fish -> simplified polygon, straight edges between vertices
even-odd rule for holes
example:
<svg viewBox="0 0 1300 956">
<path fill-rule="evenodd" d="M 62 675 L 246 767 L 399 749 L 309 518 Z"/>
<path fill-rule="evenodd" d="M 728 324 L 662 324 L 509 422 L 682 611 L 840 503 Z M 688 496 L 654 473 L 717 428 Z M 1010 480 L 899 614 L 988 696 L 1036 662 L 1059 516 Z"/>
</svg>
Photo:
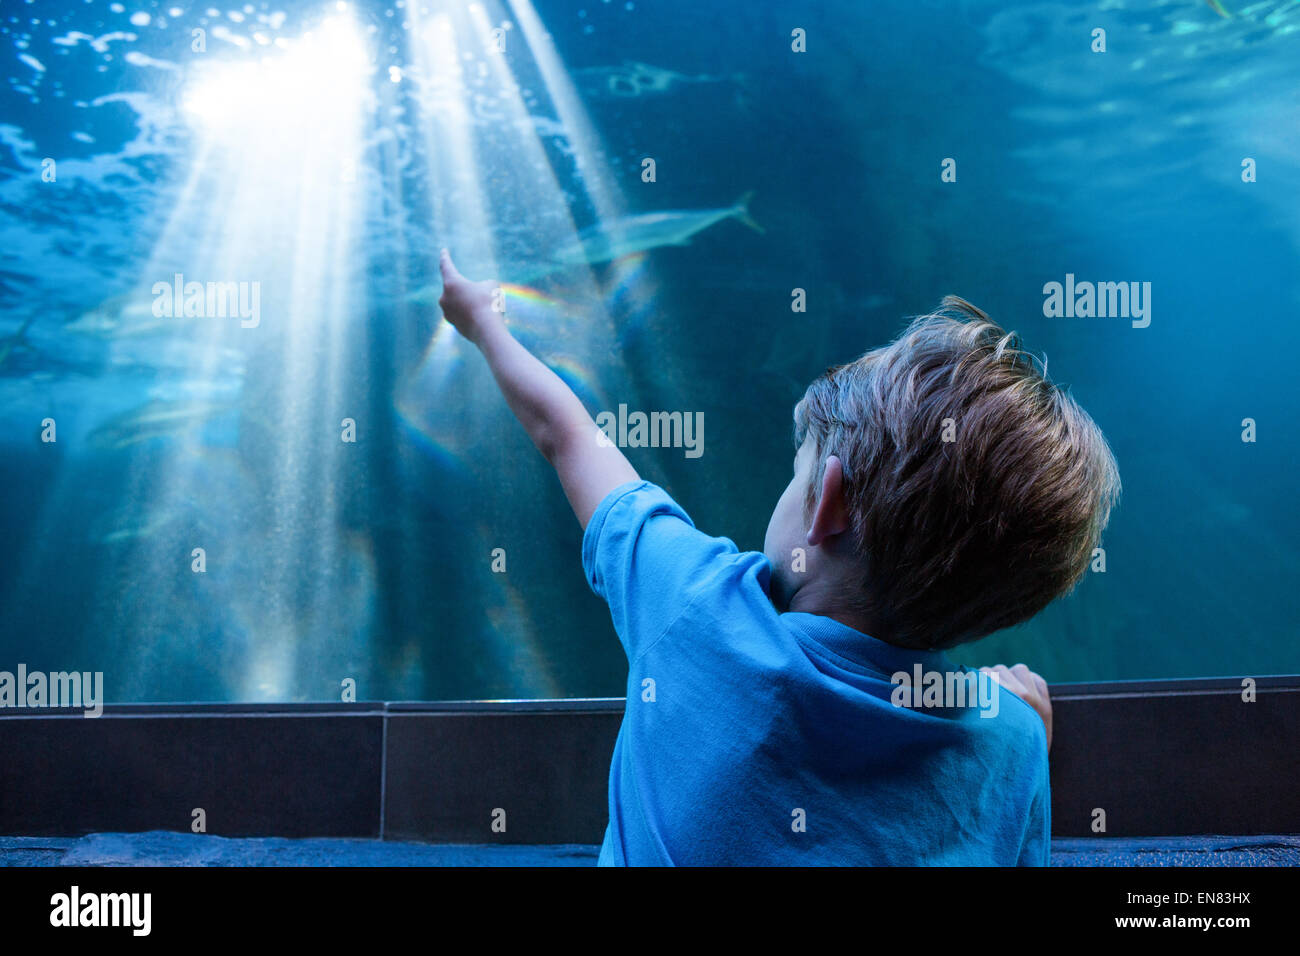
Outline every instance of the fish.
<svg viewBox="0 0 1300 956">
<path fill-rule="evenodd" d="M 150 538 L 179 519 L 180 513 L 172 509 L 159 510 L 147 503 L 140 507 L 124 507 L 96 522 L 91 528 L 90 537 L 95 544 L 116 544 L 133 540 Z"/>
<path fill-rule="evenodd" d="M 499 271 L 509 301 L 511 297 L 536 300 L 546 296 L 525 285 L 577 265 L 602 263 L 621 259 L 663 246 L 687 246 L 694 235 L 726 219 L 733 218 L 762 235 L 766 230 L 751 217 L 748 206 L 754 194 L 751 190 L 730 207 L 699 210 L 671 210 L 627 216 L 610 223 L 598 223 L 580 232 L 572 239 L 560 245 L 549 260 L 507 263 Z M 403 302 L 420 305 L 435 305 L 443 292 L 439 284 L 424 286 L 404 296 Z M 555 305 L 554 300 L 546 299 L 546 304 Z"/>
<path fill-rule="evenodd" d="M 141 297 L 128 294 L 114 297 L 103 302 L 63 326 L 65 331 L 107 339 L 164 335 L 179 324 L 175 318 L 154 316 L 151 302 L 143 301 Z"/>
<path fill-rule="evenodd" d="M 230 403 L 186 399 L 182 400 L 153 400 L 109 419 L 91 431 L 86 438 L 91 446 L 103 450 L 116 450 L 156 438 L 169 438 L 189 431 L 232 410 L 235 406 Z"/>
<path fill-rule="evenodd" d="M 592 264 L 602 263 L 663 246 L 687 246 L 694 235 L 724 220 L 733 218 L 762 235 L 765 231 L 750 215 L 748 205 L 754 193 L 748 192 L 732 206 L 716 209 L 663 211 L 623 217 L 611 223 L 600 223 L 580 232 L 575 239 L 557 249 L 553 256 L 554 260 L 563 265 Z"/>
<path fill-rule="evenodd" d="M 152 498 L 123 505 L 98 517 L 90 526 L 89 537 L 92 542 L 100 544 L 116 544 L 129 541 L 146 540 L 175 526 L 173 533 L 182 532 L 206 532 L 210 530 L 207 514 L 217 514 L 209 497 L 206 510 L 193 495 L 172 493 L 163 501 Z"/>
<path fill-rule="evenodd" d="M 35 320 L 35 314 L 25 320 L 16 332 L 0 340 L 0 370 L 4 367 L 11 354 L 20 349 L 32 349 L 26 338 L 27 332 Z"/>
<path fill-rule="evenodd" d="M 690 75 L 634 61 L 625 61 L 621 66 L 602 66 L 577 69 L 573 74 L 582 93 L 591 98 L 629 98 L 667 93 L 677 87 L 689 84 L 729 82 L 744 83 L 744 74 L 734 74 L 730 76 Z"/>
</svg>

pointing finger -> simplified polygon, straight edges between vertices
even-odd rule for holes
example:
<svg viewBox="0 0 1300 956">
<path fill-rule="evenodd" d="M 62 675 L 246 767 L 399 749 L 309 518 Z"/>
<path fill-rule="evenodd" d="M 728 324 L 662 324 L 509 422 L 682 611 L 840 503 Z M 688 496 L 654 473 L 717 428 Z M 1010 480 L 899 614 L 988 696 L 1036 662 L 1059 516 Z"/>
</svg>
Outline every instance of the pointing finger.
<svg viewBox="0 0 1300 956">
<path fill-rule="evenodd" d="M 442 248 L 440 254 L 440 268 L 444 280 L 453 279 L 461 276 L 452 260 L 449 252 L 446 248 Z"/>
</svg>

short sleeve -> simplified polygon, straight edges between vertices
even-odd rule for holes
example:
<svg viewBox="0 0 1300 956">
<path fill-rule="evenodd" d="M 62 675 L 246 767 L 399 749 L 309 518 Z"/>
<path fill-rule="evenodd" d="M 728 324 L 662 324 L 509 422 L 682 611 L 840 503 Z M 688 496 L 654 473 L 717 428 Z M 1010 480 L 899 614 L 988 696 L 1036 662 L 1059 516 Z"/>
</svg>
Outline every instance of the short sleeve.
<svg viewBox="0 0 1300 956">
<path fill-rule="evenodd" d="M 716 578 L 716 571 L 729 566 L 738 554 L 736 546 L 728 539 L 711 537 L 697 530 L 685 512 L 663 489 L 645 480 L 621 485 L 604 497 L 584 533 L 582 562 L 590 587 L 608 603 L 615 628 L 631 662 L 659 639 Z"/>
</svg>

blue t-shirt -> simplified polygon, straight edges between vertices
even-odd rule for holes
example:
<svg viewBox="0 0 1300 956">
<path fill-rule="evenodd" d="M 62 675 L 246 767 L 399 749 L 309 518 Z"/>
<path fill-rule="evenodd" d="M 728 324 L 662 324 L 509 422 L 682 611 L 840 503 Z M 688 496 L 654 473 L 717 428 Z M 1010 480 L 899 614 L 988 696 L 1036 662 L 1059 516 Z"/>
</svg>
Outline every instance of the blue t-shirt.
<svg viewBox="0 0 1300 956">
<path fill-rule="evenodd" d="M 777 865 L 1046 865 L 1049 851 L 1050 807 L 1044 723 L 1027 704 L 980 673 L 983 706 L 954 706 L 956 685 L 947 697 L 908 703 L 898 672 L 926 684 L 929 673 L 970 675 L 940 652 L 915 651 L 889 645 L 820 615 L 777 612 L 767 594 L 770 565 L 760 552 L 740 552 L 730 540 L 703 535 L 665 491 L 647 481 L 621 485 L 602 500 L 583 537 L 583 565 L 593 589 L 606 601 L 629 661 L 626 710 L 613 756 L 609 786 L 609 823 L 600 854 L 601 865 L 740 864 Z"/>
</svg>

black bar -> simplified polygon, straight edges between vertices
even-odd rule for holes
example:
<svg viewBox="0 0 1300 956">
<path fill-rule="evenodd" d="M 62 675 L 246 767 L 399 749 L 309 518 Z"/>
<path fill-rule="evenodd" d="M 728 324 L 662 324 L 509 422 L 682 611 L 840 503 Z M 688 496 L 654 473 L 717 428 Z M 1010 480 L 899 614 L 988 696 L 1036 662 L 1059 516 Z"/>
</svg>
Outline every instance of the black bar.
<svg viewBox="0 0 1300 956">
<path fill-rule="evenodd" d="M 646 925 L 657 933 L 712 926 L 728 937 L 770 933 L 773 926 L 806 924 L 806 910 L 789 902 L 814 899 L 829 912 L 862 914 L 853 927 L 894 943 L 990 942 L 1016 946 L 1026 939 L 1127 938 L 1176 944 L 1197 937 L 1224 943 L 1284 938 L 1291 925 L 1293 874 L 1287 870 L 1061 870 L 1049 871 L 893 870 L 885 880 L 837 870 L 778 872 L 692 870 L 671 875 L 634 873 L 612 878 L 595 870 L 539 873 L 535 870 L 460 871 L 454 880 L 421 878 L 420 872 L 385 870 L 145 869 L 69 870 L 0 871 L 0 920 L 8 944 L 36 936 L 91 942 L 134 939 L 132 927 L 52 927 L 50 918 L 67 919 L 74 885 L 80 901 L 93 894 L 149 893 L 149 938 L 177 942 L 200 938 L 207 944 L 230 941 L 313 943 L 400 938 L 404 930 L 432 939 L 449 935 L 467 945 L 519 939 L 534 945 L 554 936 L 580 912 L 589 931 L 627 929 L 630 890 L 672 895 L 671 904 L 656 903 Z M 1187 926 L 1173 920 L 1246 920 L 1246 925 Z M 144 930 L 143 895 L 135 898 L 136 929 Z M 1131 925 L 1134 920 L 1153 920 L 1150 926 Z"/>
</svg>

